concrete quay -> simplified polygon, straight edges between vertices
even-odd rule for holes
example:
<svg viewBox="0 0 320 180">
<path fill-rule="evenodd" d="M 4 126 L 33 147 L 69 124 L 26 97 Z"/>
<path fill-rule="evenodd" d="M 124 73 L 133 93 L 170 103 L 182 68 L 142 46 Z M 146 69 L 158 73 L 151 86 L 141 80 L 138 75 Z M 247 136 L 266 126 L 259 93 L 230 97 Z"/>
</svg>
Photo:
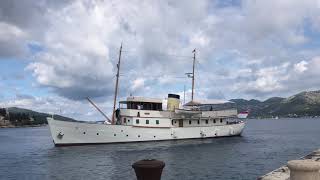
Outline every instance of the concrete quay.
<svg viewBox="0 0 320 180">
<path fill-rule="evenodd" d="M 288 164 L 257 178 L 259 180 L 314 180 L 319 179 L 320 175 L 320 149 L 317 150 L 303 157 L 299 160 L 297 160 L 289 161 Z"/>
</svg>

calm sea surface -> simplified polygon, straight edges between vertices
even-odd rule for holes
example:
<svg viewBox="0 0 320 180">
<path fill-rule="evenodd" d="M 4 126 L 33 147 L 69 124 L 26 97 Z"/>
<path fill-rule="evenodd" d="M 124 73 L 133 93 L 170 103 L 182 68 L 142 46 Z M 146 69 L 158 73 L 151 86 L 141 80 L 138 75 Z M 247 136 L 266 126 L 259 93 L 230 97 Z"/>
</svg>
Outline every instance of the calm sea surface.
<svg viewBox="0 0 320 180">
<path fill-rule="evenodd" d="M 320 119 L 281 119 L 277 120 L 247 120 L 247 125 L 242 137 L 223 138 L 199 140 L 189 140 L 158 142 L 83 146 L 63 147 L 54 147 L 50 135 L 48 127 L 0 129 L 0 179 L 101 179 L 105 180 L 112 179 L 135 179 L 135 175 L 131 165 L 138 160 L 148 158 L 155 158 L 164 161 L 166 165 L 162 176 L 162 180 L 176 180 L 219 179 L 223 180 L 234 179 L 254 179 L 284 164 L 289 160 L 301 157 L 320 147 Z"/>
</svg>

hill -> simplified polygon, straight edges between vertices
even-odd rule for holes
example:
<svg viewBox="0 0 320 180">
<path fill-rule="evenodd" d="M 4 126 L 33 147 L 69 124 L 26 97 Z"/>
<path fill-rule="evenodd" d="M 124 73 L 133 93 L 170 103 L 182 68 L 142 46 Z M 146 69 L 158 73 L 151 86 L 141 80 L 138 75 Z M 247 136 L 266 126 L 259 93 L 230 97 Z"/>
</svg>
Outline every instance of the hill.
<svg viewBox="0 0 320 180">
<path fill-rule="evenodd" d="M 258 118 L 273 117 L 277 116 L 282 117 L 291 117 L 314 116 L 320 116 L 320 91 L 305 91 L 287 98 L 275 97 L 270 98 L 264 101 L 261 101 L 253 99 L 249 100 L 241 99 L 230 99 L 237 104 L 238 111 L 242 111 L 249 110 L 250 112 L 249 117 L 254 118 Z"/>
<path fill-rule="evenodd" d="M 264 101 L 260 101 L 255 99 L 248 100 L 242 99 L 232 99 L 229 101 L 235 102 L 239 112 L 249 110 L 249 118 L 267 118 L 279 116 L 280 117 L 293 117 L 316 116 L 320 116 L 320 90 L 316 91 L 307 91 L 296 94 L 287 98 L 277 97 L 273 97 L 268 99 Z M 47 124 L 46 118 L 53 116 L 50 114 L 38 112 L 32 110 L 14 107 L 8 108 L 9 113 L 10 117 L 5 117 L 6 113 L 5 109 L 0 109 L 0 119 L 4 117 L 9 120 L 12 124 L 17 126 Z M 77 121 L 71 118 L 59 115 L 54 115 L 54 118 L 67 121 Z"/>
<path fill-rule="evenodd" d="M 14 107 L 7 108 L 9 113 L 7 113 L 5 109 L 0 109 L 0 116 L 4 117 L 1 119 L 7 120 L 9 121 L 11 125 L 17 126 L 34 125 L 47 124 L 47 119 L 45 118 L 53 116 L 50 114 L 37 112 L 32 110 Z M 69 121 L 75 121 L 74 119 L 66 117 L 59 115 L 54 115 L 54 118 L 57 119 Z"/>
</svg>

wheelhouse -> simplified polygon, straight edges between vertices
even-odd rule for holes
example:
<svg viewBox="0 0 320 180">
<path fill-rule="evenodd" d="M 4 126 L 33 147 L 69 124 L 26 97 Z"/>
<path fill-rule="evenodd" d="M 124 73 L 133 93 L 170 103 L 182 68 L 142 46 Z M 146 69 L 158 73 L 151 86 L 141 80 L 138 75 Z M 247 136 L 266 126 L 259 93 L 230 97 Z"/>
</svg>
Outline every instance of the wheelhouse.
<svg viewBox="0 0 320 180">
<path fill-rule="evenodd" d="M 130 109 L 141 110 L 145 110 L 162 111 L 163 110 L 162 105 L 162 100 L 160 99 L 152 98 L 136 97 L 130 96 L 132 97 L 128 97 L 126 101 L 121 101 L 119 102 L 120 106 L 120 109 Z"/>
</svg>

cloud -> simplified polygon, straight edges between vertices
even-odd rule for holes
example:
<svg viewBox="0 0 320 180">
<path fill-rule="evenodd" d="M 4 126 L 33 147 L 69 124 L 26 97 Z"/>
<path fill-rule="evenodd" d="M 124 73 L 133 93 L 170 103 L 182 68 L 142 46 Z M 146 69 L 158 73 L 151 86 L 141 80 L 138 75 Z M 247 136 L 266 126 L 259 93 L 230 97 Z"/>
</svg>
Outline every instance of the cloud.
<svg viewBox="0 0 320 180">
<path fill-rule="evenodd" d="M 20 28 L 14 25 L 3 22 L 0 22 L 0 57 L 10 58 L 15 57 L 22 57 L 22 56 L 27 54 L 27 50 L 20 44 L 26 43 L 26 39 L 28 36 L 28 34 L 20 29 Z"/>
<path fill-rule="evenodd" d="M 146 81 L 142 78 L 137 78 L 139 79 L 134 80 L 131 87 L 132 90 L 135 91 L 144 87 L 144 82 Z"/>
<path fill-rule="evenodd" d="M 0 2 L 0 58 L 24 58 L 28 57 L 29 53 L 28 43 L 32 41 L 37 41 L 42 39 L 44 34 L 47 29 L 48 25 L 47 19 L 48 11 L 53 11 L 62 7 L 68 4 L 68 1 L 61 1 L 53 3 L 47 0 L 40 0 L 35 3 L 31 0 L 4 0 Z"/>
<path fill-rule="evenodd" d="M 31 95 L 25 94 L 17 94 L 16 97 L 18 99 L 33 99 L 31 100 L 35 99 L 35 97 Z"/>
<path fill-rule="evenodd" d="M 76 55 L 72 55 L 67 52 L 64 55 L 61 51 L 61 54 L 57 54 L 41 53 L 38 58 L 42 60 L 29 64 L 28 69 L 33 71 L 33 75 L 37 78 L 38 83 L 43 86 L 51 87 L 53 91 L 62 96 L 65 96 L 72 99 L 83 99 L 86 97 L 97 97 L 102 96 L 111 92 L 111 85 L 113 85 L 112 78 L 112 65 L 108 62 L 101 58 L 92 59 L 86 56 Z"/>
<path fill-rule="evenodd" d="M 312 37 L 320 31 L 319 18 L 319 2 L 310 0 L 302 1 L 283 0 L 261 1 L 248 0 L 226 3 L 219 1 L 202 1 L 195 3 L 191 1 L 132 1 L 128 2 L 116 1 L 90 1 L 82 0 L 57 2 L 42 0 L 37 3 L 32 3 L 28 0 L 21 1 L 0 1 L 0 58 L 19 56 L 27 58 L 31 61 L 27 69 L 34 77 L 40 87 L 48 88 L 55 94 L 70 100 L 81 100 L 87 96 L 91 97 L 110 98 L 113 92 L 119 45 L 123 41 L 123 49 L 120 82 L 120 96 L 125 96 L 134 91 L 136 95 L 143 95 L 164 97 L 167 92 L 181 92 L 185 83 L 190 90 L 190 79 L 180 77 L 192 70 L 192 49 L 197 48 L 196 81 L 196 96 L 202 96 L 226 98 L 249 96 L 262 98 L 273 95 L 286 95 L 301 88 L 320 88 L 317 82 L 309 80 L 316 77 L 317 73 L 311 65 L 315 65 L 319 52 L 319 47 L 310 45 L 318 40 Z M 30 52 L 29 43 L 33 43 L 42 48 L 40 52 Z M 313 34 L 307 33 L 311 26 Z M 308 77 L 308 82 L 302 79 Z"/>
<path fill-rule="evenodd" d="M 294 70 L 300 73 L 301 73 L 307 70 L 308 68 L 307 69 L 308 62 L 304 61 L 300 61 L 300 62 L 295 64 L 294 66 Z"/>
</svg>

